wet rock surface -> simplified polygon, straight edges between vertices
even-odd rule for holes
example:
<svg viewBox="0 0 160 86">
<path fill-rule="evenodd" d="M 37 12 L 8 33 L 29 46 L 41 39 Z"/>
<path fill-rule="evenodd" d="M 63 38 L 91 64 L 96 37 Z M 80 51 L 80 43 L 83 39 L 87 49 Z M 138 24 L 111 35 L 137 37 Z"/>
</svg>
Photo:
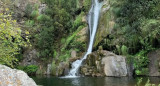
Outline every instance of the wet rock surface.
<svg viewBox="0 0 160 86">
<path fill-rule="evenodd" d="M 103 1 L 103 5 L 101 11 L 99 22 L 99 23 L 96 35 L 94 46 L 95 47 L 107 36 L 113 33 L 113 29 L 115 22 L 114 16 L 111 10 L 111 5 L 108 0 L 103 0 Z M 102 0 L 99 0 L 101 1 L 102 1 Z"/>
<path fill-rule="evenodd" d="M 82 75 L 89 76 L 127 76 L 128 74 L 127 64 L 126 61 L 125 57 L 118 55 L 115 54 L 111 52 L 103 50 L 100 50 L 96 51 L 92 53 L 89 55 L 88 55 L 87 59 L 83 62 L 84 64 L 85 65 L 81 66 L 80 72 Z"/>
</svg>

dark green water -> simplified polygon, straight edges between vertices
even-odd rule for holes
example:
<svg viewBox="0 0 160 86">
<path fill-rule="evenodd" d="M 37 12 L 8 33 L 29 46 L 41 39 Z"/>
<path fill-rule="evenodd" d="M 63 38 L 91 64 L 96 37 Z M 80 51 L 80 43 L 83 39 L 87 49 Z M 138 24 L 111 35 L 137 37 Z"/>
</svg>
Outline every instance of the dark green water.
<svg viewBox="0 0 160 86">
<path fill-rule="evenodd" d="M 51 77 L 42 77 L 38 76 L 40 77 L 36 76 L 38 77 L 32 77 L 38 85 L 47 86 L 135 86 L 139 80 L 140 78 L 144 78 L 142 80 L 141 86 L 145 86 L 144 85 L 149 79 L 150 81 L 150 83 L 155 84 L 156 84 L 156 86 L 158 86 L 159 83 L 160 85 L 160 77 L 136 77 L 137 78 L 125 77 L 118 78 L 112 77 L 85 77 L 71 78 L 67 78 Z"/>
</svg>

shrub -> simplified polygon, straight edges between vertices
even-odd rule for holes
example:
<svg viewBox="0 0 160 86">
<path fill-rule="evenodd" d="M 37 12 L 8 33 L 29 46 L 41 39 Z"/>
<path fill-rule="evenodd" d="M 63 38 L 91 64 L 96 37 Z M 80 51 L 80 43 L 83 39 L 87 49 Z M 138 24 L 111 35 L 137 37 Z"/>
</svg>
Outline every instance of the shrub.
<svg viewBox="0 0 160 86">
<path fill-rule="evenodd" d="M 136 54 L 134 60 L 135 58 L 134 62 L 134 66 L 136 70 L 137 71 L 135 71 L 137 75 L 147 75 L 148 73 L 148 67 L 147 69 L 149 61 L 149 60 L 147 56 L 148 52 L 147 50 L 144 50 L 140 51 L 140 52 Z"/>
<path fill-rule="evenodd" d="M 25 14 L 28 18 L 32 17 L 30 16 L 33 10 L 32 5 L 31 4 L 27 4 L 26 8 L 25 9 L 25 13 L 27 14 Z"/>
<path fill-rule="evenodd" d="M 37 69 L 38 71 L 38 66 L 36 65 L 30 65 L 26 66 L 19 66 L 16 68 L 24 71 L 28 74 L 31 75 L 37 74 L 36 73 Z"/>
<path fill-rule="evenodd" d="M 16 21 L 17 20 L 13 20 L 11 14 L 11 13 L 8 8 L 1 8 L 0 6 L 1 11 L 4 11 L 0 13 L 0 19 L 1 17 L 0 22 L 0 64 L 4 64 L 9 66 L 14 67 L 15 64 L 17 64 L 18 60 L 15 56 L 18 54 L 19 54 L 20 48 L 20 46 L 26 46 L 26 42 L 24 42 L 23 38 L 21 36 L 21 30 L 18 25 Z"/>
</svg>

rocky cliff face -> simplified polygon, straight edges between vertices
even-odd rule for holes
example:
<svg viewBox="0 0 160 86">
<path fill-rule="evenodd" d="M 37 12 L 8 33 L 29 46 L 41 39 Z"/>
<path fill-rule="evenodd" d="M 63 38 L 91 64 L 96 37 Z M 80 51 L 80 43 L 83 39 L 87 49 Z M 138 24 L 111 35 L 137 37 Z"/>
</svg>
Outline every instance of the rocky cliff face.
<svg viewBox="0 0 160 86">
<path fill-rule="evenodd" d="M 97 32 L 94 45 L 95 48 L 98 44 L 99 43 L 108 35 L 109 35 L 113 32 L 113 28 L 115 23 L 115 19 L 114 19 L 115 17 L 113 13 L 111 7 L 112 9 L 112 4 L 114 3 L 112 3 L 108 0 L 100 0 L 101 2 L 103 1 L 103 5 L 100 16 L 98 29 Z M 82 29 L 78 34 L 80 34 L 80 37 L 81 41 L 86 41 L 88 32 L 87 31 L 88 27 L 86 27 Z M 86 9 L 82 7 L 84 7 L 84 6 L 89 8 L 86 10 L 89 10 L 90 6 L 92 1 L 91 0 L 85 1 L 87 0 L 83 0 L 78 2 L 80 3 L 79 5 L 80 9 Z M 87 16 L 84 16 L 82 19 L 83 22 L 87 24 Z"/>
<path fill-rule="evenodd" d="M 114 25 L 115 21 L 114 20 L 114 15 L 111 10 L 111 4 L 109 0 L 104 0 L 103 2 L 103 6 L 101 12 L 101 16 L 100 16 L 98 29 L 95 41 L 94 47 L 96 47 L 100 41 L 101 42 L 103 39 L 103 38 L 112 33 L 112 32 Z"/>
<path fill-rule="evenodd" d="M 24 17 L 26 17 L 31 14 L 31 13 L 34 7 L 35 9 L 37 4 L 39 13 L 41 13 L 46 7 L 46 5 L 41 3 L 40 0 L 3 0 L 1 1 L 5 3 L 6 7 L 10 8 L 13 12 L 13 16 L 15 20 L 16 19 L 19 23 L 23 23 L 24 22 L 23 18 L 24 20 Z"/>
<path fill-rule="evenodd" d="M 29 49 L 25 50 L 25 52 L 23 54 L 23 58 L 24 58 L 20 64 L 21 65 L 25 66 L 28 65 L 37 65 L 38 64 L 36 60 L 38 58 L 37 55 L 37 50 L 35 49 Z"/>
<path fill-rule="evenodd" d="M 29 77 L 25 72 L 18 70 L 9 68 L 9 67 L 2 65 L 0 65 L 0 86 L 37 86 L 35 82 L 34 83 L 33 79 L 29 78 Z"/>
<path fill-rule="evenodd" d="M 99 50 L 97 51 L 96 51 L 90 54 L 84 62 L 84 64 L 81 68 L 81 74 L 87 76 L 125 76 L 129 75 L 126 59 L 125 57 L 117 55 L 111 52 L 103 50 Z"/>
</svg>

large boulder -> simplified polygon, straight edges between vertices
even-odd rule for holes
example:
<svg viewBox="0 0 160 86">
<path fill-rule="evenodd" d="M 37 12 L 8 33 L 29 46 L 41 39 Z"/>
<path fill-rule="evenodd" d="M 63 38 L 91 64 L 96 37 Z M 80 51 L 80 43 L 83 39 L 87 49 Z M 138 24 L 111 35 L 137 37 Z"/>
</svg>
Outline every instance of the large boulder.
<svg viewBox="0 0 160 86">
<path fill-rule="evenodd" d="M 104 64 L 104 71 L 106 76 L 127 76 L 127 66 L 126 62 L 125 57 L 113 54 L 112 52 L 105 51 L 106 55 L 105 56 L 102 60 L 102 64 Z"/>
<path fill-rule="evenodd" d="M 12 69 L 6 66 L 2 65 L 0 65 L 0 86 L 37 86 L 36 83 L 32 80 L 34 79 L 32 79 L 24 72 L 20 70 Z"/>
<path fill-rule="evenodd" d="M 126 59 L 125 57 L 118 55 L 115 54 L 111 52 L 103 50 L 99 50 L 97 51 L 96 51 L 88 55 L 87 59 L 83 62 L 84 64 L 85 65 L 81 66 L 80 72 L 82 75 L 89 76 L 114 76 L 118 77 L 119 76 L 125 76 L 130 75 L 128 71 L 130 71 L 127 69 L 131 68 L 127 66 Z"/>
<path fill-rule="evenodd" d="M 159 50 L 153 51 L 148 54 L 149 60 L 149 76 L 160 76 L 160 48 Z"/>
</svg>

